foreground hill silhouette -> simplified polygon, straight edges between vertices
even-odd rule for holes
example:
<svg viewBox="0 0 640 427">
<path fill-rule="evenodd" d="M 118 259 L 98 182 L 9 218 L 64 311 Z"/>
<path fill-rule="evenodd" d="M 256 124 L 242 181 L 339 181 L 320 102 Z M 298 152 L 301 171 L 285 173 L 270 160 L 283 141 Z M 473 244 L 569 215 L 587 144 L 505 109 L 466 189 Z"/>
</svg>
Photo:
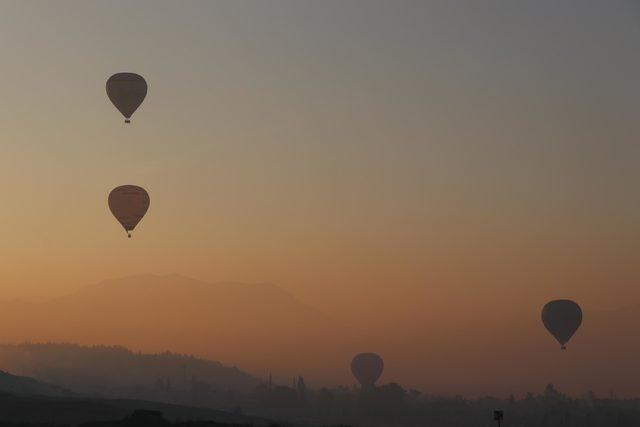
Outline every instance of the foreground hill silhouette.
<svg viewBox="0 0 640 427">
<path fill-rule="evenodd" d="M 55 385 L 39 381 L 29 377 L 14 375 L 0 370 L 0 424 L 10 423 L 23 424 L 21 423 L 68 425 L 91 422 L 120 420 L 135 410 L 160 411 L 170 420 L 205 420 L 223 423 L 237 423 L 257 425 L 267 424 L 266 420 L 207 408 L 172 404 L 136 399 L 99 398 L 86 396 Z"/>
<path fill-rule="evenodd" d="M 57 385 L 45 383 L 26 376 L 17 376 L 4 371 L 0 371 L 0 393 L 4 393 L 16 395 L 31 395 L 67 397 L 76 395 L 73 392 Z"/>
<path fill-rule="evenodd" d="M 148 275 L 105 281 L 96 285 L 86 287 L 71 295 L 40 303 L 6 302 L 0 304 L 0 322 L 13 325 L 3 336 L 3 342 L 71 342 L 83 344 L 118 344 L 137 350 L 152 352 L 172 351 L 192 354 L 241 366 L 266 376 L 269 370 L 279 370 L 287 375 L 320 366 L 331 366 L 328 362 L 348 360 L 352 351 L 340 345 L 340 338 L 335 335 L 339 327 L 316 310 L 302 303 L 288 293 L 274 285 L 266 284 L 207 283 L 176 275 L 160 276 Z M 284 354 L 296 356 L 283 361 Z"/>
<path fill-rule="evenodd" d="M 192 395 L 199 389 L 205 388 L 222 392 L 229 390 L 245 391 L 253 388 L 259 383 L 258 379 L 236 368 L 226 367 L 219 363 L 196 358 L 191 356 L 168 353 L 156 354 L 134 353 L 123 347 L 95 346 L 91 347 L 68 344 L 27 344 L 16 345 L 0 345 L 0 366 L 12 372 L 34 377 L 46 382 L 63 386 L 80 393 L 94 395 L 146 398 L 156 400 L 180 401 L 179 397 L 187 390 Z"/>
<path fill-rule="evenodd" d="M 79 397 L 57 397 L 22 395 L 0 393 L 0 425 L 7 423 L 23 424 L 76 425 L 83 423 L 103 421 L 116 421 L 125 418 L 136 410 L 157 411 L 163 413 L 166 418 L 171 421 L 184 420 L 201 420 L 248 425 L 267 425 L 271 423 L 264 419 L 225 412 L 212 409 L 138 400 L 118 399 L 103 399 Z"/>
</svg>

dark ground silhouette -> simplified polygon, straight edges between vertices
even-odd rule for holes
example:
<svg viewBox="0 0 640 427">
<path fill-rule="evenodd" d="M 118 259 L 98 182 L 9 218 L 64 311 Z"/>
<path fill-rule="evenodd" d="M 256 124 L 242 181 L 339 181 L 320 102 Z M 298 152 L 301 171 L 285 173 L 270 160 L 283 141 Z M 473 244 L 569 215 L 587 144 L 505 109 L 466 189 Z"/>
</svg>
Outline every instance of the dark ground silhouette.
<svg viewBox="0 0 640 427">
<path fill-rule="evenodd" d="M 0 394 L 0 425 L 110 426 L 177 426 L 254 425 L 304 425 L 433 426 L 450 427 L 495 426 L 494 410 L 504 411 L 502 426 L 538 427 L 616 427 L 640 426 L 640 399 L 618 399 L 613 396 L 599 398 L 592 393 L 576 398 L 564 395 L 549 384 L 540 395 L 531 393 L 522 398 L 501 398 L 487 397 L 471 399 L 425 395 L 415 390 L 406 390 L 396 383 L 385 384 L 364 390 L 344 387 L 314 390 L 307 388 L 302 378 L 298 377 L 290 386 L 269 383 L 260 385 L 248 393 L 235 393 L 232 399 L 224 402 L 225 410 L 213 409 L 222 405 L 213 398 L 207 407 L 188 406 L 128 399 L 104 399 L 80 397 L 43 397 L 9 394 Z M 142 409 L 133 416 L 133 412 Z"/>
<path fill-rule="evenodd" d="M 125 418 L 135 410 L 160 411 L 164 414 L 164 424 L 187 420 L 201 420 L 218 423 L 264 425 L 275 423 L 295 425 L 441 426 L 446 427 L 495 426 L 494 410 L 504 411 L 503 426 L 540 427 L 563 426 L 640 426 L 640 399 L 619 399 L 614 396 L 605 397 L 587 393 L 579 397 L 570 397 L 558 391 L 550 384 L 539 394 L 530 393 L 520 398 L 479 398 L 447 397 L 425 394 L 415 390 L 405 390 L 400 384 L 392 383 L 364 387 L 339 387 L 315 389 L 308 387 L 302 376 L 297 376 L 287 385 L 275 383 L 270 379 L 263 382 L 239 370 L 189 356 L 168 353 L 153 355 L 134 353 L 122 347 L 86 347 L 69 344 L 23 344 L 0 346 L 4 360 L 31 370 L 37 379 L 0 372 L 0 421 L 21 424 L 76 425 L 90 422 L 94 425 L 136 425 L 138 418 Z M 234 388 L 232 379 L 243 387 Z"/>
<path fill-rule="evenodd" d="M 123 418 L 118 420 L 98 421 L 93 421 L 79 424 L 80 427 L 163 427 L 173 426 L 178 427 L 232 427 L 251 426 L 252 424 L 229 423 L 212 421 L 186 421 L 172 422 L 166 419 L 161 411 L 141 410 L 135 410 L 132 414 Z M 21 426 L 37 426 L 41 427 L 56 426 L 66 426 L 66 424 L 56 424 L 46 423 L 30 424 L 10 422 L 0 422 L 0 426 L 6 427 Z M 272 427 L 276 427 L 276 424 L 271 424 Z"/>
<path fill-rule="evenodd" d="M 626 426 L 640 426 L 640 399 L 618 399 L 614 397 L 597 397 L 591 392 L 575 399 L 558 392 L 550 383 L 541 394 L 528 393 L 525 397 L 518 399 L 514 397 L 502 398 L 486 397 L 471 399 L 425 395 L 415 390 L 405 390 L 399 384 L 389 383 L 364 391 L 349 388 L 323 389 L 316 391 L 305 390 L 304 395 L 292 388 L 281 386 L 263 386 L 254 392 L 254 396 L 263 408 L 270 408 L 262 415 L 314 424 L 328 425 L 339 424 L 394 426 L 437 426 L 450 427 L 495 426 L 494 411 L 499 410 L 503 412 L 502 426 L 539 427 L 561 426 L 565 427 Z"/>
</svg>

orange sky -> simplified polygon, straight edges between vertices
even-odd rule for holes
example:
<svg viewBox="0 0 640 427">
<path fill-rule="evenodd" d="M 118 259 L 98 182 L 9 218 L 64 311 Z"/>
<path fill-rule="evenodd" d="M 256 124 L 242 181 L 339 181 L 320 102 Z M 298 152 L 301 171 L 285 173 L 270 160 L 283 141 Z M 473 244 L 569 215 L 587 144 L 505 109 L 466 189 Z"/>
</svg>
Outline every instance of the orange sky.
<svg viewBox="0 0 640 427">
<path fill-rule="evenodd" d="M 375 328 L 378 336 L 391 340 L 398 329 L 415 328 L 437 329 L 438 320 L 465 323 L 502 305 L 511 313 L 536 313 L 548 298 L 573 298 L 589 309 L 610 308 L 639 304 L 640 204 L 634 188 L 640 177 L 638 136 L 640 15 L 630 2 L 610 2 L 572 7 L 551 1 L 508 3 L 491 0 L 492 7 L 479 8 L 474 2 L 318 2 L 107 2 L 6 2 L 1 9 L 0 35 L 3 75 L 0 111 L 0 291 L 3 299 L 47 299 L 108 278 L 145 273 L 178 273 L 211 281 L 273 282 L 344 323 Z M 143 185 L 151 194 L 151 208 L 130 241 L 111 215 L 105 202 L 110 189 L 121 184 Z M 148 98 L 127 127 L 104 93 L 104 80 L 119 70 L 141 73 L 149 83 Z M 430 346 L 429 340 L 417 344 L 419 354 Z M 474 341 L 470 330 L 458 339 Z"/>
</svg>

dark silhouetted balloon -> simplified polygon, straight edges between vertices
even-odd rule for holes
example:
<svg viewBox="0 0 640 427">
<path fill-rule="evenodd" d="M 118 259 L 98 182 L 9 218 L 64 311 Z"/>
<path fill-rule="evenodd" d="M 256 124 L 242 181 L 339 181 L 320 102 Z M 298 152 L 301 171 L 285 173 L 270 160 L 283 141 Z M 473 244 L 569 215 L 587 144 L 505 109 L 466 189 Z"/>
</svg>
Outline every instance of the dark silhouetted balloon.
<svg viewBox="0 0 640 427">
<path fill-rule="evenodd" d="M 351 364 L 351 370 L 355 378 L 359 381 L 363 388 L 366 387 L 373 387 L 375 383 L 379 378 L 383 372 L 384 364 L 382 358 L 378 355 L 374 353 L 360 353 L 353 358 Z"/>
<path fill-rule="evenodd" d="M 116 108 L 122 113 L 125 118 L 125 123 L 129 123 L 132 115 L 142 103 L 146 96 L 147 92 L 147 83 L 143 77 L 134 73 L 116 73 L 107 80 L 106 87 L 107 95 Z"/>
<path fill-rule="evenodd" d="M 566 344 L 578 329 L 582 321 L 582 310 L 578 304 L 570 300 L 555 300 L 548 303 L 543 307 L 541 317 L 545 327 L 556 339 L 560 343 L 563 350 L 566 349 Z"/>
<path fill-rule="evenodd" d="M 112 213 L 124 228 L 130 238 L 131 233 L 146 213 L 150 204 L 150 199 L 146 190 L 140 187 L 133 185 L 124 185 L 113 189 L 109 195 L 108 202 L 109 207 Z"/>
</svg>

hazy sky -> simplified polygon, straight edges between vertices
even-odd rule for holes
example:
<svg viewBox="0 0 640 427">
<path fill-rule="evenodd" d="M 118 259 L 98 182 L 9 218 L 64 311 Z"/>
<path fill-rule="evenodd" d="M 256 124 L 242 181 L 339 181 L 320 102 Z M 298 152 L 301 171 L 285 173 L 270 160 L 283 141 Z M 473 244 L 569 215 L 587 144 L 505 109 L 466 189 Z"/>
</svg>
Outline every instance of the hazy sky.
<svg viewBox="0 0 640 427">
<path fill-rule="evenodd" d="M 499 307 L 536 318 L 544 301 L 559 297 L 574 298 L 586 307 L 607 308 L 640 303 L 640 205 L 637 188 L 640 177 L 640 5 L 631 0 L 245 1 L 18 1 L 0 1 L 0 177 L 0 289 L 3 298 L 48 298 L 106 278 L 143 273 L 178 273 L 213 281 L 274 282 L 343 322 L 372 323 L 389 331 L 408 322 L 416 328 L 438 328 L 427 319 L 459 315 L 468 318 Z M 144 186 L 151 194 L 151 209 L 130 240 L 106 208 L 109 190 L 124 183 Z M 104 83 L 111 74 L 122 71 L 139 72 L 149 83 L 149 95 L 128 126 L 106 97 Z"/>
</svg>

